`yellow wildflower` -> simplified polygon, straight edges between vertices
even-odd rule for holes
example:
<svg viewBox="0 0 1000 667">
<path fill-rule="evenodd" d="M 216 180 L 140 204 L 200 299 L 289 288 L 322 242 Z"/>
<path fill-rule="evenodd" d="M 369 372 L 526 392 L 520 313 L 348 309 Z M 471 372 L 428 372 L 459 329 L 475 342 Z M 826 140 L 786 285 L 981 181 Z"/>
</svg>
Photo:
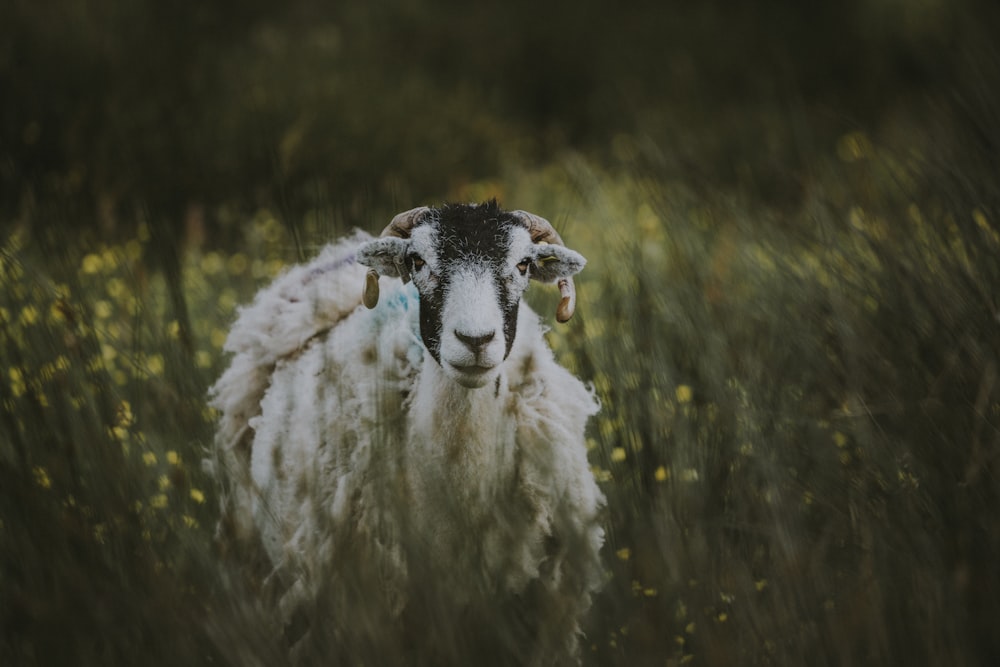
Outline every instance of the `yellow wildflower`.
<svg viewBox="0 0 1000 667">
<path fill-rule="evenodd" d="M 103 263 L 99 255 L 92 253 L 85 256 L 83 259 L 81 267 L 82 272 L 86 274 L 93 274 L 101 271 Z"/>
<path fill-rule="evenodd" d="M 11 392 L 14 397 L 20 397 L 25 393 L 27 388 L 22 369 L 16 367 L 12 367 L 8 370 L 11 386 Z"/>
<path fill-rule="evenodd" d="M 867 135 L 862 132 L 850 132 L 840 137 L 837 142 L 836 147 L 836 153 L 841 160 L 848 163 L 853 162 L 869 157 L 873 151 L 873 146 Z"/>
<path fill-rule="evenodd" d="M 146 368 L 149 373 L 154 376 L 161 376 L 164 370 L 164 360 L 162 354 L 152 354 L 147 357 L 146 362 Z"/>
<path fill-rule="evenodd" d="M 125 282 L 120 278 L 115 277 L 109 280 L 106 285 L 106 290 L 109 296 L 118 300 L 123 295 L 124 295 L 127 289 Z"/>
<path fill-rule="evenodd" d="M 111 316 L 113 311 L 111 303 L 103 299 L 95 302 L 93 307 L 94 309 L 94 315 L 99 319 L 107 319 Z"/>
<path fill-rule="evenodd" d="M 20 314 L 19 321 L 22 326 L 29 326 L 34 324 L 38 321 L 39 315 L 38 309 L 33 305 L 29 304 L 23 308 Z"/>
<path fill-rule="evenodd" d="M 248 258 L 242 253 L 237 253 L 228 258 L 227 265 L 228 272 L 232 275 L 238 275 L 244 273 L 247 269 L 249 265 Z"/>
<path fill-rule="evenodd" d="M 45 489 L 51 488 L 52 484 L 51 480 L 45 468 L 41 466 L 35 466 L 33 469 L 33 473 L 35 481 L 39 486 Z"/>
<path fill-rule="evenodd" d="M 118 354 L 114 346 L 107 343 L 102 343 L 100 347 L 101 347 L 101 354 L 102 358 L 105 362 L 109 364 L 115 360 Z"/>
<path fill-rule="evenodd" d="M 120 425 L 127 426 L 133 423 L 134 419 L 130 402 L 123 399 L 119 403 L 116 413 L 116 422 Z"/>
<path fill-rule="evenodd" d="M 218 349 L 222 348 L 226 340 L 226 332 L 218 328 L 213 328 L 210 336 L 212 345 Z"/>
<path fill-rule="evenodd" d="M 238 302 L 238 296 L 235 290 L 231 288 L 225 288 L 219 294 L 217 302 L 220 310 L 224 312 L 230 312 L 235 308 Z"/>
<path fill-rule="evenodd" d="M 202 369 L 210 368 L 212 364 L 212 356 L 208 351 L 200 350 L 195 353 L 195 366 Z"/>
</svg>

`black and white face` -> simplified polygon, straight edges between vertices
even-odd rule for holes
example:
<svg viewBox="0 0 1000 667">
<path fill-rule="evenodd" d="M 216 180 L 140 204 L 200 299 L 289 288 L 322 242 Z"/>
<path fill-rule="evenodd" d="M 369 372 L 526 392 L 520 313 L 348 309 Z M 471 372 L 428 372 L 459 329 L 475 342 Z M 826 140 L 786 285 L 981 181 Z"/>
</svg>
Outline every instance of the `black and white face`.
<svg viewBox="0 0 1000 667">
<path fill-rule="evenodd" d="M 439 210 L 430 210 L 423 221 L 412 229 L 409 238 L 382 237 L 367 243 L 358 251 L 358 261 L 382 274 L 413 280 L 420 296 L 420 332 L 424 345 L 448 376 L 464 386 L 472 388 L 484 386 L 495 380 L 514 343 L 520 300 L 531 279 L 549 282 L 573 275 L 583 268 L 585 259 L 574 251 L 558 245 L 534 244 L 526 228 L 493 203 L 480 205 L 448 205 Z"/>
</svg>

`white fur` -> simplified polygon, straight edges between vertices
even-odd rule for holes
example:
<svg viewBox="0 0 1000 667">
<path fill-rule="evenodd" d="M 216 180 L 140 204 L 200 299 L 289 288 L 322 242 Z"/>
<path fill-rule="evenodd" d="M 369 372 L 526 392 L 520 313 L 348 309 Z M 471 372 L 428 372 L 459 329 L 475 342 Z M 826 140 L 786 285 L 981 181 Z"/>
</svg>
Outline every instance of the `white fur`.
<svg viewBox="0 0 1000 667">
<path fill-rule="evenodd" d="M 381 278 L 381 299 L 374 311 L 359 307 L 365 269 L 349 260 L 366 235 L 360 234 L 327 248 L 311 263 L 292 269 L 258 294 L 252 306 L 242 309 L 225 345 L 233 362 L 211 391 L 212 405 L 222 413 L 215 448 L 217 472 L 224 486 L 222 534 L 235 550 L 248 549 L 258 538 L 285 589 L 284 607 L 307 606 L 321 596 L 332 605 L 337 637 L 377 646 L 407 623 L 427 623 L 418 633 L 424 649 L 436 651 L 433 661 L 459 660 L 461 652 L 447 653 L 448 626 L 479 609 L 510 604 L 530 627 L 530 640 L 516 660 L 529 664 L 554 664 L 576 656 L 579 621 L 601 579 L 599 552 L 604 537 L 598 517 L 603 498 L 590 472 L 584 438 L 585 423 L 599 406 L 583 384 L 555 362 L 536 314 L 521 303 L 514 346 L 505 361 L 499 308 L 476 296 L 481 311 L 471 320 L 460 311 L 471 293 L 487 294 L 490 281 L 472 275 L 455 282 L 445 319 L 471 328 L 496 326 L 496 339 L 476 355 L 451 335 L 442 342 L 442 362 L 492 368 L 475 382 L 456 382 L 454 372 L 437 364 L 420 344 L 417 289 L 394 279 Z M 382 619 L 374 629 L 365 619 Z"/>
<path fill-rule="evenodd" d="M 442 319 L 441 363 L 446 373 L 462 385 L 470 388 L 481 387 L 495 380 L 499 373 L 506 347 L 503 331 L 503 317 L 496 298 L 498 288 L 491 276 L 462 268 L 452 279 L 451 287 L 445 297 Z M 490 342 L 478 349 L 471 347 L 460 340 L 458 334 L 474 337 L 483 336 L 492 336 Z"/>
</svg>

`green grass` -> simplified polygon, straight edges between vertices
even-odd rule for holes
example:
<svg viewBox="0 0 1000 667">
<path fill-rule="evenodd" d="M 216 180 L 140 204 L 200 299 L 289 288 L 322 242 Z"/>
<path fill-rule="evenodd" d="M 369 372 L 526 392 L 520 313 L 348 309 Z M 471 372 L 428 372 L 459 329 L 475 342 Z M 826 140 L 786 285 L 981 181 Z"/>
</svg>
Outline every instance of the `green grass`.
<svg viewBox="0 0 1000 667">
<path fill-rule="evenodd" d="M 993 627 L 1000 614 L 996 560 L 1000 550 L 997 473 L 1000 430 L 998 303 L 1000 241 L 998 211 L 971 192 L 925 190 L 930 168 L 882 150 L 862 135 L 850 135 L 824 157 L 795 210 L 768 209 L 750 195 L 706 195 L 695 187 L 629 169 L 604 170 L 574 156 L 534 169 L 512 163 L 497 178 L 456 187 L 453 199 L 499 198 L 505 205 L 545 214 L 590 261 L 579 281 L 577 317 L 548 334 L 560 360 L 595 387 L 604 407 L 590 429 L 591 461 L 608 499 L 607 583 L 588 622 L 584 657 L 592 664 L 982 664 L 1000 653 Z M 345 227 L 332 211 L 317 209 L 291 232 L 262 208 L 228 247 L 188 246 L 174 283 L 150 268 L 158 250 L 145 223 L 116 243 L 74 241 L 53 259 L 23 230 L 2 240 L 0 315 L 0 617 L 3 629 L 0 657 L 5 664 L 244 664 L 251 654 L 277 661 L 252 601 L 213 549 L 216 495 L 200 465 L 213 436 L 204 392 L 226 363 L 220 347 L 235 308 L 287 263 Z M 546 314 L 556 296 L 536 287 L 529 299 Z"/>
</svg>

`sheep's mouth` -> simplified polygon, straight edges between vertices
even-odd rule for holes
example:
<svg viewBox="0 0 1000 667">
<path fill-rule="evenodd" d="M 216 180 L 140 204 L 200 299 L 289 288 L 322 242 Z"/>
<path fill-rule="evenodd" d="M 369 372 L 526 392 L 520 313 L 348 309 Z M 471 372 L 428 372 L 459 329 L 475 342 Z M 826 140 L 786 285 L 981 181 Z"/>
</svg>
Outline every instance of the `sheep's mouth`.
<svg viewBox="0 0 1000 667">
<path fill-rule="evenodd" d="M 496 366 L 487 366 L 475 364 L 469 365 L 459 365 L 451 363 L 451 367 L 455 370 L 464 375 L 477 376 L 483 375 L 493 370 Z"/>
<path fill-rule="evenodd" d="M 460 365 L 452 363 L 448 363 L 452 378 L 459 384 L 467 388 L 473 389 L 482 387 L 488 384 L 493 376 L 496 366 L 487 366 L 478 364 Z"/>
</svg>

